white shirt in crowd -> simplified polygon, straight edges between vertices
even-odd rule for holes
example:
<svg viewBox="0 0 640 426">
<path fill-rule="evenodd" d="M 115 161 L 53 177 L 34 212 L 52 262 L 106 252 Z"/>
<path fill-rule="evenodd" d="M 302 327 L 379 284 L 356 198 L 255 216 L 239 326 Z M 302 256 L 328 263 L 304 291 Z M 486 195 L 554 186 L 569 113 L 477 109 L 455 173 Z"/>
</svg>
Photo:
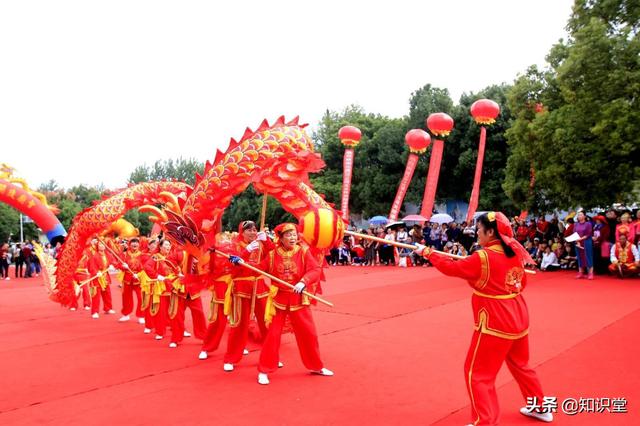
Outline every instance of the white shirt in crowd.
<svg viewBox="0 0 640 426">
<path fill-rule="evenodd" d="M 546 270 L 548 266 L 553 265 L 558 265 L 558 260 L 556 254 L 552 251 L 548 253 L 543 253 L 541 265 L 541 270 Z"/>
</svg>

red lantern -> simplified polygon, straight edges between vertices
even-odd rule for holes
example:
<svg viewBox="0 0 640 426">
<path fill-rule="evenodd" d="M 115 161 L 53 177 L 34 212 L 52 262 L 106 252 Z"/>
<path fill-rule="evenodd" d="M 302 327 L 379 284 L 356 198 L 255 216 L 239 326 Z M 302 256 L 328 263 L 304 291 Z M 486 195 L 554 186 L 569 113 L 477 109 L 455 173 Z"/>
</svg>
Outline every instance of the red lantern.
<svg viewBox="0 0 640 426">
<path fill-rule="evenodd" d="M 428 116 L 426 122 L 427 126 L 432 133 L 437 136 L 441 137 L 445 137 L 449 135 L 454 126 L 454 120 L 450 116 L 445 113 L 433 113 Z"/>
<path fill-rule="evenodd" d="M 405 136 L 405 143 L 409 146 L 411 153 L 420 154 L 425 152 L 431 142 L 431 138 L 427 132 L 421 129 L 411 129 Z"/>
<path fill-rule="evenodd" d="M 471 106 L 470 112 L 477 124 L 488 125 L 495 123 L 496 119 L 500 112 L 500 108 L 498 104 L 492 100 L 486 99 L 481 99 L 474 102 Z"/>
<path fill-rule="evenodd" d="M 344 126 L 339 130 L 338 135 L 344 145 L 350 147 L 355 147 L 358 145 L 361 138 L 361 131 L 357 127 L 351 126 Z"/>
</svg>

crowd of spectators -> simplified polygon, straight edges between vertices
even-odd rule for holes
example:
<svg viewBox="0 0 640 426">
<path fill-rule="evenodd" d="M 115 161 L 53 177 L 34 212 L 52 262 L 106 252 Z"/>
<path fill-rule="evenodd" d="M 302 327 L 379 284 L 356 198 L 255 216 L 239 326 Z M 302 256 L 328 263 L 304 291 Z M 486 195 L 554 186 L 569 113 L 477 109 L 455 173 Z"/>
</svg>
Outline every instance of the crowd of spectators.
<svg viewBox="0 0 640 426">
<path fill-rule="evenodd" d="M 613 208 L 601 213 L 589 216 L 580 210 L 561 219 L 554 215 L 549 221 L 543 215 L 527 218 L 513 217 L 512 222 L 515 237 L 530 254 L 539 270 L 547 272 L 559 270 L 576 270 L 578 278 L 593 279 L 594 274 L 613 274 L 622 277 L 637 276 L 640 271 L 640 211 L 618 211 Z M 416 225 L 409 227 L 398 225 L 392 227 L 374 226 L 356 231 L 383 239 L 407 243 L 418 242 L 444 252 L 465 256 L 476 250 L 476 230 L 474 224 L 465 222 L 459 224 L 452 222 L 447 224 L 428 223 L 424 226 Z M 397 248 L 388 243 L 346 236 L 340 245 L 332 250 L 327 258 L 330 265 L 384 266 L 429 266 L 427 262 L 407 248 Z"/>
</svg>

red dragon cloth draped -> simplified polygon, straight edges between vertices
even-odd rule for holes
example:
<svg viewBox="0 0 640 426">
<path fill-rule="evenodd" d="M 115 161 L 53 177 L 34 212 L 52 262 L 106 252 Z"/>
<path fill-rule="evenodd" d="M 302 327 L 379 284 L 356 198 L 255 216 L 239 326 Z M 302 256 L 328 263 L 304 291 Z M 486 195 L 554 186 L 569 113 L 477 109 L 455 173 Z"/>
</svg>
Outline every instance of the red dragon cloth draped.
<svg viewBox="0 0 640 426">
<path fill-rule="evenodd" d="M 52 289 L 51 299 L 65 306 L 69 305 L 76 296 L 74 288 L 73 276 L 80 259 L 89 239 L 108 229 L 129 210 L 145 205 L 163 203 L 167 193 L 178 195 L 186 193 L 190 188 L 185 182 L 148 182 L 133 185 L 117 192 L 79 213 L 74 219 L 57 261 L 55 274 L 51 279 L 48 287 Z"/>
</svg>

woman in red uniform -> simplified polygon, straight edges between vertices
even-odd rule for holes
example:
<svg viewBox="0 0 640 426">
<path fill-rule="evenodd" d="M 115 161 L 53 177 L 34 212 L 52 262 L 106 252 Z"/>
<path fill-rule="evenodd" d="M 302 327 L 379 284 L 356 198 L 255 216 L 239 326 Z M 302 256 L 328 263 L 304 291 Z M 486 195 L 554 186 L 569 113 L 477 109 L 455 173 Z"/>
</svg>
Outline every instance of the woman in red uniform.
<svg viewBox="0 0 640 426">
<path fill-rule="evenodd" d="M 108 314 L 116 314 L 112 307 L 112 300 L 110 288 L 111 281 L 108 269 L 109 265 L 116 264 L 116 262 L 109 253 L 106 252 L 106 245 L 101 241 L 97 241 L 97 251 L 89 259 L 88 264 L 88 268 L 90 276 L 97 277 L 90 283 L 91 305 L 92 318 L 96 319 L 99 318 L 100 298 L 102 298 L 104 311 Z"/>
<path fill-rule="evenodd" d="M 215 254 L 215 249 L 210 252 L 209 274 L 208 285 L 212 293 L 212 298 L 210 304 L 210 322 L 206 332 L 198 358 L 201 360 L 207 360 L 209 352 L 213 352 L 218 348 L 228 321 L 227 316 L 231 313 L 232 305 L 232 299 L 231 294 L 233 282 L 232 277 L 233 267 L 224 256 Z M 232 251 L 232 243 L 223 232 L 216 235 L 216 248 L 220 249 L 228 253 Z"/>
<path fill-rule="evenodd" d="M 279 352 L 282 332 L 285 319 L 289 316 L 303 364 L 314 373 L 326 376 L 332 376 L 333 372 L 323 367 L 323 363 L 320 357 L 318 338 L 310 308 L 309 298 L 301 293 L 307 288 L 313 293 L 321 277 L 321 267 L 306 247 L 299 245 L 296 226 L 291 223 L 283 223 L 274 229 L 278 238 L 277 247 L 259 264 L 261 269 L 295 286 L 294 290 L 273 282 L 265 310 L 265 319 L 269 326 L 260 356 L 258 367 L 258 383 L 264 385 L 269 384 L 268 374 L 277 370 L 279 362 Z M 239 263 L 239 257 L 232 257 L 232 263 Z"/>
<path fill-rule="evenodd" d="M 232 294 L 233 298 L 234 316 L 237 320 L 236 324 L 230 329 L 226 353 L 224 357 L 224 371 L 232 371 L 234 367 L 241 359 L 247 343 L 248 338 L 250 321 L 254 314 L 262 337 L 267 335 L 267 327 L 264 320 L 265 307 L 268 294 L 268 289 L 261 275 L 246 268 L 236 268 L 233 279 L 233 287 Z M 267 238 L 266 233 L 257 231 L 257 227 L 253 221 L 244 221 L 239 224 L 238 236 L 234 242 L 234 252 L 250 265 L 257 267 L 261 262 L 275 246 L 272 241 Z"/>
<path fill-rule="evenodd" d="M 163 340 L 169 320 L 168 308 L 169 310 L 170 297 L 173 291 L 173 283 L 180 278 L 181 272 L 179 265 L 181 258 L 176 258 L 176 253 L 182 253 L 170 251 L 172 246 L 170 240 L 163 240 L 160 244 L 160 251 L 150 257 L 144 265 L 144 270 L 149 278 L 151 295 L 150 307 L 149 307 L 156 334 L 155 340 Z"/>
<path fill-rule="evenodd" d="M 137 302 L 135 313 L 139 324 L 144 324 L 144 315 L 142 309 L 141 283 L 139 274 L 143 269 L 143 265 L 142 261 L 145 259 L 140 249 L 140 240 L 137 238 L 132 238 L 128 243 L 128 249 L 120 255 L 125 264 L 121 265 L 124 275 L 122 282 L 122 316 L 118 321 L 123 322 L 130 321 L 130 315 L 133 311 L 134 307 L 133 299 L 135 294 Z"/>
<path fill-rule="evenodd" d="M 466 386 L 471 400 L 473 425 L 497 425 L 499 420 L 499 408 L 495 385 L 496 376 L 504 361 L 518 383 L 525 400 L 533 397 L 539 406 L 544 400 L 542 388 L 535 372 L 529 365 L 529 345 L 528 338 L 529 318 L 527 306 L 521 293 L 527 283 L 523 264 L 534 262 L 525 250 L 513 237 L 513 231 L 506 216 L 498 212 L 489 212 L 478 218 L 478 243 L 484 248 L 461 260 L 454 260 L 422 246 L 417 249 L 434 266 L 446 275 L 465 279 L 473 289 L 472 302 L 475 324 L 474 331 L 464 368 Z M 542 410 L 531 410 L 526 406 L 519 411 L 525 415 L 547 422 L 553 421 L 552 413 Z"/>
</svg>

